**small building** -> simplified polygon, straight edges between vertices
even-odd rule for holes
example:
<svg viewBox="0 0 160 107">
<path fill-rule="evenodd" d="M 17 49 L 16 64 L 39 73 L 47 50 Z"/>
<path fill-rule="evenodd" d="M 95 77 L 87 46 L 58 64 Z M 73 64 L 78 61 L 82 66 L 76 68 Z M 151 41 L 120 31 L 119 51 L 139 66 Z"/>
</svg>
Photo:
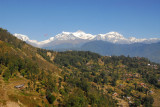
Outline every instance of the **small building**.
<svg viewBox="0 0 160 107">
<path fill-rule="evenodd" d="M 127 78 L 127 82 L 128 81 L 132 80 L 132 78 Z"/>
<path fill-rule="evenodd" d="M 135 78 L 139 78 L 140 76 L 140 74 L 136 73 L 134 75 Z"/>
<path fill-rule="evenodd" d="M 141 86 L 144 87 L 146 86 L 145 83 L 140 83 Z"/>
<path fill-rule="evenodd" d="M 119 95 L 115 92 L 115 93 L 112 94 L 112 96 L 116 96 L 115 97 Z"/>
<path fill-rule="evenodd" d="M 158 66 L 156 65 L 154 65 L 154 69 L 158 69 Z"/>
<path fill-rule="evenodd" d="M 130 100 L 131 100 L 131 97 L 127 96 L 127 99 Z"/>
<path fill-rule="evenodd" d="M 149 94 L 153 94 L 154 93 L 151 89 L 149 92 Z"/>
<path fill-rule="evenodd" d="M 21 84 L 13 87 L 15 87 L 15 88 L 19 89 L 23 88 L 25 84 Z"/>
<path fill-rule="evenodd" d="M 120 84 L 119 87 L 122 88 L 125 86 L 122 84 Z"/>
<path fill-rule="evenodd" d="M 128 102 L 130 106 L 131 105 L 134 103 L 131 101 Z"/>
</svg>

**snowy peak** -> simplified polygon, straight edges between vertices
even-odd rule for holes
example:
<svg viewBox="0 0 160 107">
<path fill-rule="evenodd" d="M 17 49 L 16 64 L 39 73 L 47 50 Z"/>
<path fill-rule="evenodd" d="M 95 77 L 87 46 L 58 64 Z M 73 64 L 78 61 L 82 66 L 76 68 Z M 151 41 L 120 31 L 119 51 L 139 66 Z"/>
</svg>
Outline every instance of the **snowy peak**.
<svg viewBox="0 0 160 107">
<path fill-rule="evenodd" d="M 18 34 L 17 33 L 13 34 L 14 36 L 23 41 L 27 42 L 32 45 L 37 47 L 41 47 L 41 46 L 50 42 L 54 40 L 54 37 L 51 37 L 50 39 L 39 42 L 36 40 L 30 40 L 28 36 L 22 34 Z"/>
<path fill-rule="evenodd" d="M 110 32 L 106 34 L 109 38 L 123 38 L 124 39 L 123 35 L 119 34 L 121 33 L 115 32 Z"/>
<path fill-rule="evenodd" d="M 79 39 L 70 32 L 62 32 L 62 33 L 55 36 L 55 40 L 72 40 Z"/>
<path fill-rule="evenodd" d="M 115 43 L 121 43 L 127 41 L 127 39 L 122 36 L 124 35 L 122 35 L 117 32 L 111 32 L 104 34 L 100 34 L 95 37 L 95 40 L 101 40 L 110 42 Z"/>
<path fill-rule="evenodd" d="M 80 30 L 79 30 L 76 32 L 72 33 L 73 35 L 81 39 L 85 39 L 92 40 L 94 37 L 95 39 L 95 36 L 91 34 L 87 34 L 84 32 Z"/>
<path fill-rule="evenodd" d="M 87 34 L 84 32 L 79 30 L 76 32 L 62 32 L 62 33 L 55 36 L 55 39 L 58 40 L 70 40 L 81 39 L 88 40 L 92 40 L 95 36 L 91 34 Z"/>
<path fill-rule="evenodd" d="M 14 36 L 23 41 L 28 41 L 29 40 L 28 36 L 20 34 L 15 33 Z"/>
<path fill-rule="evenodd" d="M 102 34 L 98 34 L 94 39 L 94 40 L 98 40 L 107 41 L 112 43 L 125 44 L 140 43 L 147 43 L 147 44 L 159 42 L 160 40 L 160 38 L 152 38 L 148 39 L 144 38 L 142 39 L 138 39 L 134 37 L 126 38 L 124 36 L 117 32 L 108 32 L 110 33 Z"/>
</svg>

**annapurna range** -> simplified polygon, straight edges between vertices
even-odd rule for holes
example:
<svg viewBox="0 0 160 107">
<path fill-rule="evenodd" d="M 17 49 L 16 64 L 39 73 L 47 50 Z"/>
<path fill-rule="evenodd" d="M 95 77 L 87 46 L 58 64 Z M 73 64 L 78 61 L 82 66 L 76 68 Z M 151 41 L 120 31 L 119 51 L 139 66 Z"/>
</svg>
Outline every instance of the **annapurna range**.
<svg viewBox="0 0 160 107">
<path fill-rule="evenodd" d="M 145 57 L 149 59 L 154 62 L 160 63 L 160 38 L 140 39 L 138 39 L 134 37 L 126 38 L 122 35 L 117 32 L 111 32 L 104 34 L 100 34 L 96 35 L 88 34 L 82 31 L 78 31 L 76 32 L 63 32 L 47 40 L 39 42 L 35 40 L 30 40 L 27 36 L 20 34 L 14 34 L 14 36 L 36 47 L 53 50 L 59 51 L 72 50 L 76 50 L 89 51 L 101 54 L 101 55 L 108 56 L 114 55 L 118 56 L 123 55 L 128 56 L 134 56 Z"/>
<path fill-rule="evenodd" d="M 54 48 L 54 46 L 66 43 L 74 44 L 78 44 L 85 43 L 87 42 L 100 40 L 110 42 L 116 44 L 124 44 L 141 43 L 147 43 L 147 44 L 159 42 L 160 40 L 160 38 L 155 38 L 145 39 L 147 38 L 142 39 L 138 39 L 134 37 L 126 38 L 122 35 L 117 32 L 110 32 L 105 34 L 101 34 L 95 35 L 89 34 L 79 30 L 80 31 L 74 32 L 63 32 L 59 34 L 55 35 L 57 36 L 52 37 L 47 40 L 42 41 L 38 42 L 37 40 L 30 40 L 28 36 L 21 34 L 19 34 L 15 33 L 14 36 L 34 46 L 43 48 L 44 47 L 49 46 L 49 47 L 53 46 Z M 77 42 L 72 42 L 75 41 Z"/>
</svg>

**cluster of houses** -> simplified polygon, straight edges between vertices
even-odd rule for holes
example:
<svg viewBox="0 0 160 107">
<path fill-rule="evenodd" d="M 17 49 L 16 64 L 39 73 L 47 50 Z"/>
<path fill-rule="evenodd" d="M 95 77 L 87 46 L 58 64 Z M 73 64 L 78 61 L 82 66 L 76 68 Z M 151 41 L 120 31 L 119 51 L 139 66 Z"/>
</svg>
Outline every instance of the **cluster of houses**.
<svg viewBox="0 0 160 107">
<path fill-rule="evenodd" d="M 139 78 L 140 76 L 140 74 L 138 73 L 130 74 L 132 73 L 127 74 L 127 72 L 123 77 L 124 80 L 128 80 L 128 81 L 133 79 L 134 78 Z"/>
<path fill-rule="evenodd" d="M 132 97 L 126 96 L 127 97 L 123 96 L 124 97 L 122 98 L 127 100 L 129 104 L 130 104 L 134 103 L 132 101 Z M 118 95 L 118 93 L 114 92 L 112 95 L 112 96 L 117 97 Z"/>
<path fill-rule="evenodd" d="M 153 65 L 149 63 L 146 65 L 153 67 L 154 69 L 158 69 L 158 66 L 157 65 Z"/>
<path fill-rule="evenodd" d="M 144 83 L 140 83 L 141 88 L 142 87 L 146 87 L 146 84 Z"/>
<path fill-rule="evenodd" d="M 126 73 L 125 76 L 129 77 L 138 78 L 140 77 L 140 74 L 139 73 L 129 74 Z"/>
<path fill-rule="evenodd" d="M 117 97 L 118 95 L 119 94 L 115 92 L 111 95 Z"/>
</svg>

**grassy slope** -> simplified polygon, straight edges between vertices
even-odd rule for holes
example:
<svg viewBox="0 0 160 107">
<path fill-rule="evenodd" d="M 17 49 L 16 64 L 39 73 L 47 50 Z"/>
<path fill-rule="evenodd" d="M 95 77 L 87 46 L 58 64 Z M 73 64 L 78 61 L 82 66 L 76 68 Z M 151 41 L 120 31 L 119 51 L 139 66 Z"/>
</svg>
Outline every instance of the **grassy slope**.
<svg viewBox="0 0 160 107">
<path fill-rule="evenodd" d="M 154 100 L 153 107 L 157 107 L 157 105 L 160 106 L 160 89 L 159 89 L 155 90 L 155 92 L 153 94 Z"/>
</svg>

